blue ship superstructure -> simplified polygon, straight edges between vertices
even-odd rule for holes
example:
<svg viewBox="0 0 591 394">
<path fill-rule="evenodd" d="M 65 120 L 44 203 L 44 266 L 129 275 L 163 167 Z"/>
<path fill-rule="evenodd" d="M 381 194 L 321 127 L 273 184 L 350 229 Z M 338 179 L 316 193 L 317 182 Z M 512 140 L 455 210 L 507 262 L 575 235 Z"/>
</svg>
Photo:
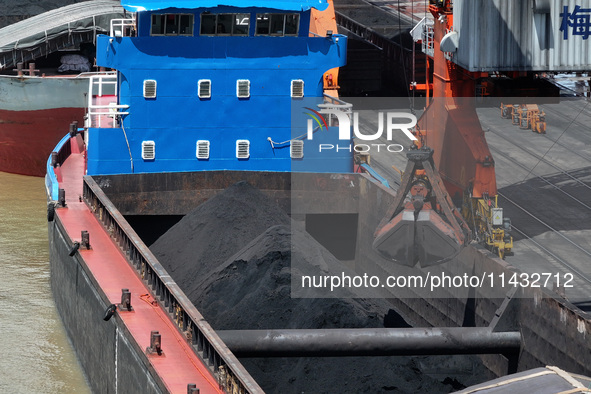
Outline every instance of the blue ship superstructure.
<svg viewBox="0 0 591 394">
<path fill-rule="evenodd" d="M 346 37 L 330 32 L 323 37 L 309 32 L 311 8 L 322 10 L 327 7 L 326 0 L 297 0 L 263 1 L 228 0 L 221 5 L 214 1 L 179 0 L 175 1 L 140 0 L 122 3 L 128 11 L 137 12 L 129 35 L 125 29 L 117 30 L 109 36 L 99 36 L 97 43 L 97 65 L 117 70 L 117 93 L 112 127 L 89 127 L 87 139 L 87 171 L 88 175 L 213 170 L 352 172 L 353 164 L 351 148 L 329 153 L 319 150 L 320 144 L 349 144 L 341 140 L 337 131 L 320 127 L 328 124 L 313 111 L 313 106 L 323 101 L 323 74 L 331 68 L 343 66 L 346 60 Z M 312 140 L 307 132 L 313 119 L 315 130 Z"/>
</svg>

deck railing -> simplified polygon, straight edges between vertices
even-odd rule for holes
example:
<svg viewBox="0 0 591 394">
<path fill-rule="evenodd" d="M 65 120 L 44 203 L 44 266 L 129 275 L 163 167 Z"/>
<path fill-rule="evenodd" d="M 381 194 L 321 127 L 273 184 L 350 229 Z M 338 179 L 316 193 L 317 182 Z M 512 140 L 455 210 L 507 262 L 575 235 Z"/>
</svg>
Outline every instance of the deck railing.
<svg viewBox="0 0 591 394">
<path fill-rule="evenodd" d="M 123 19 L 111 19 L 110 24 L 110 32 L 109 37 L 132 37 L 136 35 L 136 24 L 134 18 L 127 18 Z"/>
<path fill-rule="evenodd" d="M 236 394 L 249 393 L 262 393 L 262 390 L 221 340 L 216 333 L 143 242 L 102 190 L 90 176 L 84 176 L 83 196 L 86 203 L 118 246 L 132 267 L 152 291 L 154 297 L 169 315 L 181 334 L 185 337 L 192 348 L 210 369 L 217 378 L 221 388 L 228 393 Z"/>
<path fill-rule="evenodd" d="M 58 201 L 59 195 L 59 184 L 55 168 L 59 165 L 60 167 L 70 155 L 71 151 L 70 134 L 66 134 L 56 146 L 48 158 L 46 165 L 46 170 L 45 183 L 48 196 L 51 201 Z"/>
<path fill-rule="evenodd" d="M 126 110 L 130 106 L 117 104 L 116 102 L 110 102 L 107 104 L 98 104 L 105 101 L 100 99 L 104 96 L 112 96 L 113 100 L 117 100 L 117 75 L 113 72 L 93 75 L 89 78 L 88 110 L 86 127 L 117 127 L 120 116 L 129 114 Z"/>
<path fill-rule="evenodd" d="M 338 98 L 332 96 L 328 94 L 324 93 L 323 102 L 322 104 L 318 104 L 318 108 L 326 110 L 332 110 L 342 112 L 348 116 L 351 121 L 352 119 L 352 113 L 353 105 Z M 328 113 L 328 126 L 333 126 L 333 118 L 332 114 Z"/>
</svg>

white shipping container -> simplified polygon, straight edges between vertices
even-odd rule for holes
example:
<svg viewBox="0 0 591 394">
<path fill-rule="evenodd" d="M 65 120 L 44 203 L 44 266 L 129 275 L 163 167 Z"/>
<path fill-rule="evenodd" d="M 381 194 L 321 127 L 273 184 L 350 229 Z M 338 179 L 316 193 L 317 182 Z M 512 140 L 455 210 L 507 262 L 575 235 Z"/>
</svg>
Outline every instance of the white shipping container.
<svg viewBox="0 0 591 394">
<path fill-rule="evenodd" d="M 459 45 L 452 58 L 455 63 L 470 71 L 588 71 L 591 67 L 591 0 L 454 0 L 453 5 L 454 31 L 458 33 Z"/>
</svg>

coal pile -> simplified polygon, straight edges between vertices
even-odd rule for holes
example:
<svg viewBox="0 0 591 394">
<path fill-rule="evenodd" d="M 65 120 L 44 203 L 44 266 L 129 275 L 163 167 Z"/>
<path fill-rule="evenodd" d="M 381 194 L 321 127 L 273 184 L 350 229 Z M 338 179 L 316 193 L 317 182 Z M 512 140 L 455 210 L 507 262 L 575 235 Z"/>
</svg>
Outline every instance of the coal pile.
<svg viewBox="0 0 591 394">
<path fill-rule="evenodd" d="M 279 225 L 271 227 L 222 264 L 207 277 L 200 281 L 195 281 L 193 286 L 187 294 L 196 307 L 206 316 L 214 328 L 231 330 L 240 329 L 321 328 L 336 328 L 383 327 L 383 319 L 389 308 L 386 302 L 382 300 L 371 301 L 348 298 L 292 298 L 292 276 L 309 275 L 333 272 L 340 263 L 327 251 L 307 234 L 293 226 L 285 225 Z M 344 297 L 352 297 L 345 290 L 335 294 Z"/>
<path fill-rule="evenodd" d="M 289 216 L 258 190 L 246 183 L 239 183 L 227 189 L 189 213 L 151 246 L 152 251 L 195 305 L 215 329 L 338 328 L 383 327 L 385 316 L 393 313 L 384 299 L 353 299 L 345 292 L 336 295 L 343 298 L 292 298 L 292 276 L 306 275 L 346 270 L 336 258 L 291 220 Z M 415 357 L 345 357 L 341 358 L 265 358 L 241 359 L 242 363 L 267 393 L 305 393 L 450 392 L 452 387 L 423 374 Z"/>
<path fill-rule="evenodd" d="M 169 273 L 186 293 L 195 286 L 195 283 L 210 275 L 211 271 L 218 267 L 226 260 L 271 226 L 290 223 L 290 219 L 281 209 L 258 190 L 247 183 L 243 182 L 234 185 L 198 207 L 188 214 L 151 245 L 150 249 L 165 266 Z"/>
</svg>

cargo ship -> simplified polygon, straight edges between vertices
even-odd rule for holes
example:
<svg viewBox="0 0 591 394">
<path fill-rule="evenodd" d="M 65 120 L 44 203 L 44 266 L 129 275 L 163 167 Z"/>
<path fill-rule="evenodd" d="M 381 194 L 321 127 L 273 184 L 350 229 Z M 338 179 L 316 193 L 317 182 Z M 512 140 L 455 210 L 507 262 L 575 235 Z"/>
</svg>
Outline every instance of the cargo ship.
<svg viewBox="0 0 591 394">
<path fill-rule="evenodd" d="M 54 78 L 4 76 L 0 76 L 0 130 L 0 171 L 35 176 L 45 176 L 45 157 L 63 136 L 63 130 L 73 121 L 83 123 L 86 104 L 85 94 L 88 90 L 88 79 L 83 77 L 77 78 L 73 77 L 69 78 L 58 77 Z M 59 102 L 55 99 L 57 94 L 60 98 Z"/>
<path fill-rule="evenodd" d="M 123 2 L 123 6 L 136 15 L 97 40 L 97 65 L 117 70 L 114 78 L 91 77 L 87 118 L 82 132 L 73 125 L 48 159 L 46 182 L 50 203 L 48 207 L 52 291 L 64 324 L 93 390 L 100 392 L 186 392 L 196 386 L 202 392 L 258 392 L 262 391 L 195 308 L 140 239 L 106 195 L 95 179 L 109 177 L 143 188 L 149 195 L 165 184 L 186 184 L 177 190 L 190 198 L 183 203 L 170 205 L 172 214 L 206 199 L 244 179 L 289 207 L 291 172 L 295 166 L 304 174 L 317 168 L 310 180 L 331 185 L 331 174 L 353 174 L 353 159 L 351 151 L 338 152 L 327 159 L 316 155 L 318 144 L 334 142 L 338 133 L 326 131 L 326 120 L 316 117 L 314 109 L 304 109 L 324 102 L 324 73 L 345 63 L 347 38 L 333 31 L 311 32 L 311 9 L 324 10 L 329 6 L 325 1 L 287 1 L 271 2 L 165 2 L 151 1 Z M 319 121 L 305 144 L 300 136 L 308 133 L 306 117 Z M 103 94 L 103 85 L 116 82 L 116 95 Z M 116 234 L 126 250 L 122 255 L 110 236 Z M 300 127 L 292 128 L 292 111 L 302 120 Z M 330 98 L 332 107 L 348 107 L 336 98 Z M 143 202 L 158 205 L 156 195 Z M 134 274 L 136 264 L 141 265 L 143 274 Z M 350 183 L 338 181 L 342 189 Z"/>
<path fill-rule="evenodd" d="M 124 10 L 116 3 L 104 0 L 83 2 L 58 8 L 4 27 L 0 31 L 0 171 L 35 176 L 45 176 L 45 158 L 63 136 L 63 132 L 73 120 L 82 125 L 87 105 L 89 74 L 100 75 L 93 70 L 94 56 L 94 43 L 96 34 L 108 32 L 112 20 L 124 17 Z"/>
<path fill-rule="evenodd" d="M 348 121 L 355 118 L 350 105 L 336 96 L 335 68 L 345 65 L 347 38 L 331 26 L 331 5 L 322 0 L 287 0 L 274 2 L 216 1 L 123 1 L 122 6 L 136 15 L 97 39 L 97 65 L 117 70 L 113 78 L 91 78 L 87 116 L 82 129 L 73 124 L 47 160 L 48 220 L 52 292 L 61 318 L 94 392 L 262 392 L 261 387 L 234 354 L 333 356 L 401 354 L 486 354 L 480 361 L 496 376 L 546 364 L 565 365 L 575 372 L 588 373 L 577 351 L 589 347 L 589 320 L 568 302 L 543 288 L 471 288 L 465 287 L 388 289 L 386 296 L 379 288 L 345 294 L 343 298 L 382 298 L 418 326 L 449 327 L 396 331 L 363 331 L 369 341 L 350 331 L 319 332 L 224 332 L 211 325 L 179 283 L 201 279 L 170 273 L 144 240 L 161 236 L 178 221 L 232 189 L 245 190 L 243 181 L 259 191 L 267 202 L 287 214 L 292 229 L 305 229 L 319 244 L 320 263 L 298 267 L 298 277 L 292 268 L 291 297 L 325 298 L 326 293 L 299 285 L 303 275 L 367 273 L 376 278 L 394 274 L 409 277 L 511 275 L 517 270 L 485 250 L 470 246 L 470 231 L 444 187 L 421 129 L 414 129 L 411 114 L 396 113 L 386 119 L 408 117 L 395 127 L 405 138 L 423 143 L 408 150 L 409 164 L 398 193 L 387 186 L 356 147 Z M 246 250 L 221 269 L 220 279 L 243 273 Z M 287 338 L 288 347 L 259 346 L 264 338 Z M 253 239 L 263 242 L 285 229 L 274 227 Z M 488 191 L 482 193 L 486 215 L 482 221 L 491 220 Z M 101 83 L 116 85 L 116 94 L 102 94 Z M 556 334 L 568 331 L 570 343 L 556 342 Z M 488 161 L 478 163 L 493 186 Z M 435 339 L 433 347 L 418 345 L 425 336 Z M 450 11 L 446 3 L 435 6 L 434 13 Z M 271 276 L 283 284 L 284 270 Z M 240 294 L 237 287 L 228 287 L 226 292 Z M 240 209 L 226 210 L 240 216 Z"/>
</svg>

